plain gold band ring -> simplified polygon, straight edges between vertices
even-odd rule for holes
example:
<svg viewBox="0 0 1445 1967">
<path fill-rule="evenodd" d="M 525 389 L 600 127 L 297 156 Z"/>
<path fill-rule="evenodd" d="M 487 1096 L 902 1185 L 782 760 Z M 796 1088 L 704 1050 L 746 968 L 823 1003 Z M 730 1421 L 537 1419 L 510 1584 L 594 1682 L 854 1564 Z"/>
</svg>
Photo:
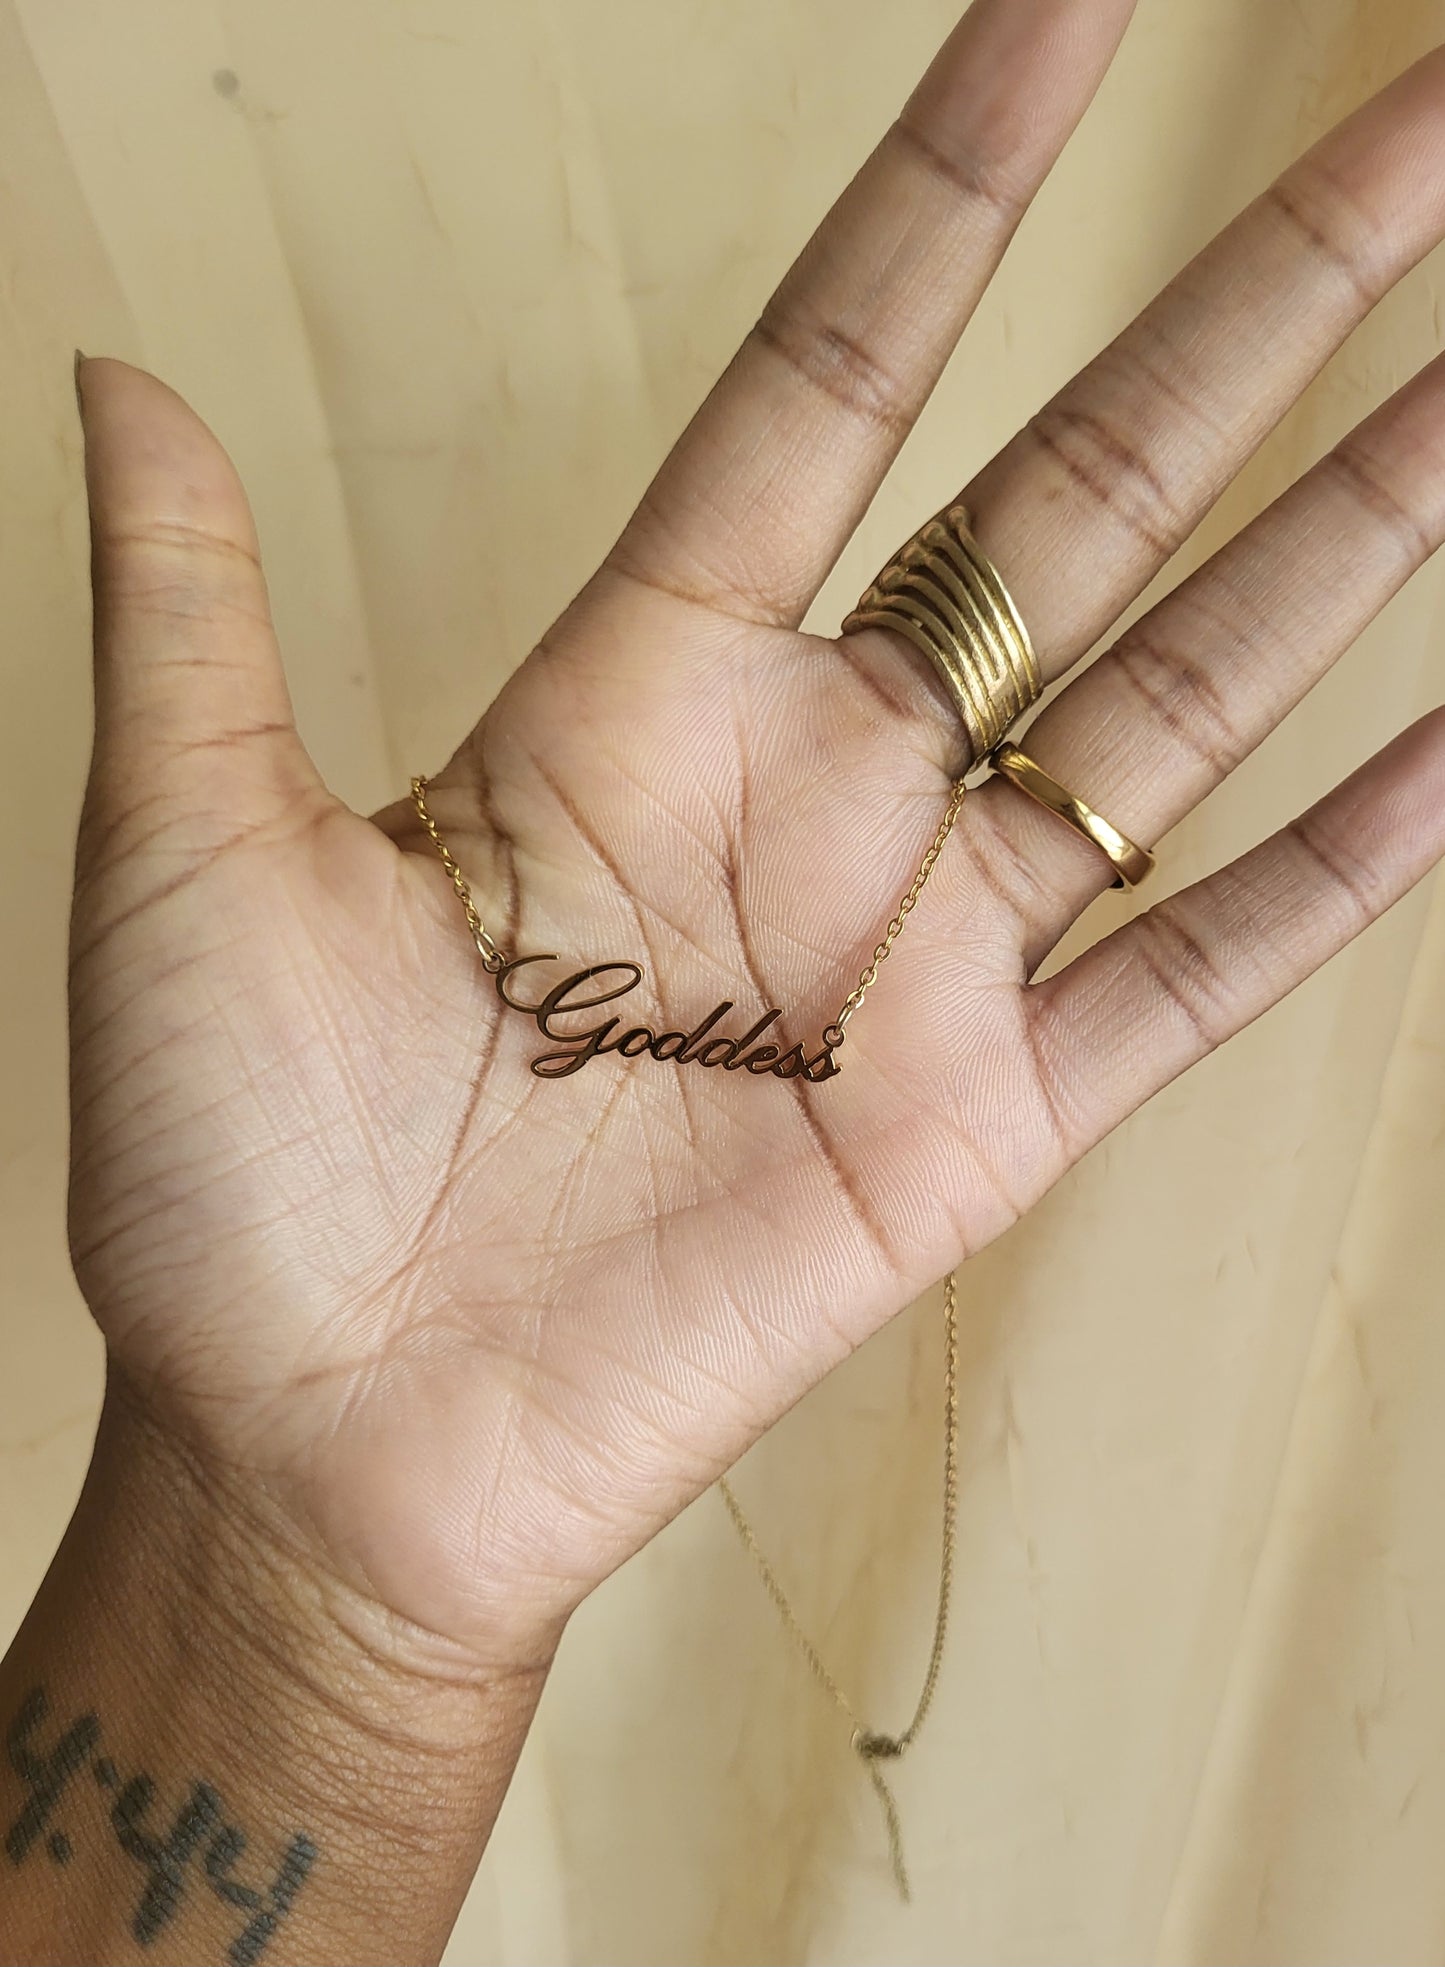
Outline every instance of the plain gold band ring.
<svg viewBox="0 0 1445 1967">
<path fill-rule="evenodd" d="M 990 753 L 989 762 L 991 767 L 1044 807 L 1058 815 L 1080 835 L 1102 851 L 1116 870 L 1113 886 L 1132 889 L 1140 884 L 1156 865 L 1154 855 L 1128 838 L 1092 807 L 1072 793 L 1011 742 L 1003 742 Z"/>
</svg>

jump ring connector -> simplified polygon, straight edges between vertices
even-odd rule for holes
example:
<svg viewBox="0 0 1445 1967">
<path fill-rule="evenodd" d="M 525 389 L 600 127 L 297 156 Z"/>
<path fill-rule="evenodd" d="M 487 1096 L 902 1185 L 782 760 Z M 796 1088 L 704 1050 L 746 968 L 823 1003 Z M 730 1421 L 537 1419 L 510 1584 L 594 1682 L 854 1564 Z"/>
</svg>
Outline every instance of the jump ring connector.
<svg viewBox="0 0 1445 1967">
<path fill-rule="evenodd" d="M 879 1732 L 855 1729 L 852 1744 L 856 1752 L 865 1761 L 897 1758 L 903 1753 L 903 1746 L 897 1737 Z"/>
</svg>

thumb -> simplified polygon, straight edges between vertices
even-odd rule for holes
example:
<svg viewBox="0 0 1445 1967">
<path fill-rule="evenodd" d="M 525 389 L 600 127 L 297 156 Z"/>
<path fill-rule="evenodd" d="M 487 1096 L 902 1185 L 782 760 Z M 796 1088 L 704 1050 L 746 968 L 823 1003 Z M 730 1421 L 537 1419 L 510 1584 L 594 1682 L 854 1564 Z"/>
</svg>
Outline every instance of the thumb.
<svg viewBox="0 0 1445 1967">
<path fill-rule="evenodd" d="M 133 810 L 138 786 L 161 795 L 176 815 L 258 822 L 320 781 L 298 738 L 270 613 L 254 520 L 237 473 L 214 434 L 174 391 L 148 373 L 116 360 L 84 357 L 76 351 L 76 390 L 84 436 L 94 607 L 95 743 L 91 776 L 91 798 Z"/>
</svg>

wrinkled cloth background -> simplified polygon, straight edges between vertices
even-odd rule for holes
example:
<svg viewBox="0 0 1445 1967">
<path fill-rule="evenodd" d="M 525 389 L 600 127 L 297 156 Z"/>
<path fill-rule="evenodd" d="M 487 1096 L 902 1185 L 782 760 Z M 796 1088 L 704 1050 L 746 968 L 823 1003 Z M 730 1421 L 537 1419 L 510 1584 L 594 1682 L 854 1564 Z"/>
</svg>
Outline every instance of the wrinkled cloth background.
<svg viewBox="0 0 1445 1967">
<path fill-rule="evenodd" d="M 1438 1962 L 1445 1949 L 1445 1317 L 1445 889 L 1430 882 L 1306 989 L 1141 1114 L 963 1277 L 962 1501 L 956 1622 L 936 1714 L 897 1779 L 917 1902 L 896 1902 L 877 1812 L 839 1722 L 789 1649 L 715 1497 L 707 1496 L 578 1616 L 448 1959 L 471 1967 L 611 1963 Z M 102 1364 L 64 1254 L 64 943 L 70 851 L 88 744 L 84 510 L 69 361 L 73 344 L 142 361 L 184 391 L 227 441 L 253 492 L 302 730 L 337 789 L 367 807 L 439 761 L 610 541 L 655 464 L 827 202 L 881 131 L 952 17 L 946 0 L 544 0 L 484 6 L 449 0 L 0 0 L 0 802 L 4 806 L 0 1255 L 0 1628 L 17 1623 L 63 1526 L 86 1456 Z M 832 624 L 879 562 L 1289 156 L 1445 31 L 1443 0 L 1145 0 L 1124 54 L 813 620 Z M 826 1655 L 880 1727 L 901 1724 L 922 1668 L 934 1582 L 939 1389 L 936 1300 L 913 1308 L 778 1427 L 740 1470 L 739 1486 Z M 1280 733 L 1164 845 L 1162 882 L 1182 885 L 1281 823 L 1441 694 L 1444 586 L 1428 569 Z M 1181 565 L 1218 543 L 1440 345 L 1439 260 L 1387 301 L 1226 499 Z M 1131 904 L 1109 897 L 1079 931 L 1094 936 Z"/>
</svg>

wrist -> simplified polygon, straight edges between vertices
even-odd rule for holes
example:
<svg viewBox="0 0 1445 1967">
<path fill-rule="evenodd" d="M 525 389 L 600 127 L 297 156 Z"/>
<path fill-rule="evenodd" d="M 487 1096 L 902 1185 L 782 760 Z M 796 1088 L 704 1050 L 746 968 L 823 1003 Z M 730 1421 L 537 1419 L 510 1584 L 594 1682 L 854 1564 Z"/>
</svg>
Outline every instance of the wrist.
<svg viewBox="0 0 1445 1967">
<path fill-rule="evenodd" d="M 0 1766 L 0 1832 L 7 1832 L 18 1914 L 0 1920 L 16 1958 L 199 1959 L 258 1961 L 273 1937 L 284 1959 L 424 1958 L 439 1951 L 482 1847 L 545 1678 L 547 1651 L 514 1665 L 479 1661 L 446 1641 L 408 1627 L 317 1564 L 260 1484 L 201 1461 L 113 1378 L 84 1492 L 55 1564 L 4 1670 L 2 1727 L 12 1731 L 8 1766 Z"/>
<path fill-rule="evenodd" d="M 229 1662 L 236 1698 L 279 1713 L 325 1708 L 329 1726 L 404 1755 L 468 1757 L 473 1741 L 488 1732 L 498 1699 L 511 1687 L 541 1680 L 555 1651 L 556 1635 L 526 1634 L 513 1657 L 484 1659 L 448 1639 L 413 1625 L 335 1574 L 262 1480 L 212 1462 L 152 1415 L 122 1377 L 112 1373 L 84 1495 L 73 1528 L 85 1546 L 123 1548 L 145 1589 L 124 1597 L 147 1630 L 134 1632 L 135 1643 L 153 1652 L 158 1604 L 165 1604 L 164 1641 L 195 1668 L 200 1647 Z"/>
</svg>

